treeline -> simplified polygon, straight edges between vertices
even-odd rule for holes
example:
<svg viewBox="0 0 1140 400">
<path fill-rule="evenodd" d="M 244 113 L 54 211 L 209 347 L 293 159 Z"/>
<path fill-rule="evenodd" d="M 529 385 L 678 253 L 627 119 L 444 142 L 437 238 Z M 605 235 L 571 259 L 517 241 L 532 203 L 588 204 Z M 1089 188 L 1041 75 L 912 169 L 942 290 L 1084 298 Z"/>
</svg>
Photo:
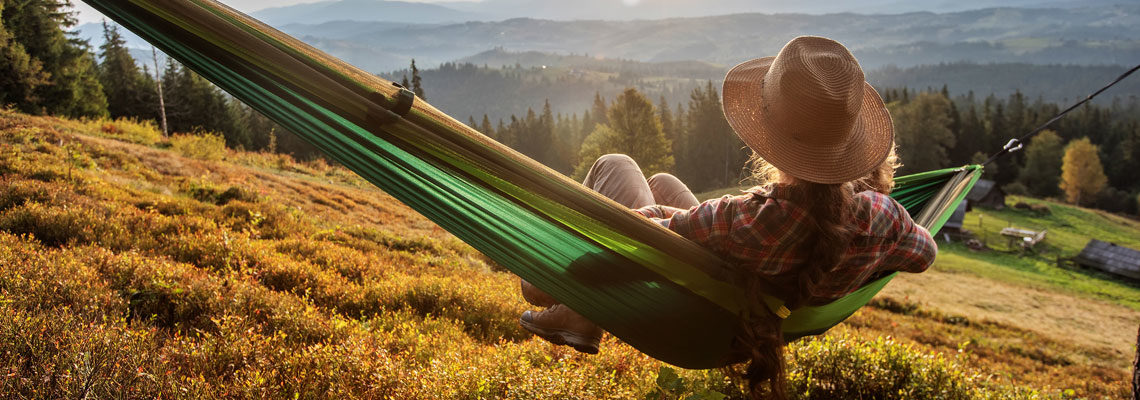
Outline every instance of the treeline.
<svg viewBox="0 0 1140 400">
<path fill-rule="evenodd" d="M 472 115 L 468 123 L 477 130 L 559 171 L 581 180 L 597 156 L 608 153 L 622 153 L 632 155 L 646 173 L 673 172 L 697 191 L 726 187 L 739 184 L 743 176 L 742 168 L 750 154 L 745 146 L 735 135 L 724 118 L 717 87 L 710 82 L 691 90 L 687 103 L 670 106 L 664 96 L 660 96 L 656 105 L 637 89 L 628 88 L 611 101 L 596 93 L 592 107 L 579 114 L 553 114 L 549 100 L 537 114 L 532 108 L 522 117 L 513 115 L 494 124 L 486 114 L 478 122 Z"/>
<path fill-rule="evenodd" d="M 1140 191 L 1140 180 L 1135 179 L 1135 173 L 1140 167 L 1140 102 L 1133 98 L 1127 101 L 1117 100 L 1108 105 L 1085 104 L 1024 144 L 1024 149 L 999 158 L 986 167 L 986 178 L 993 180 L 1008 192 L 1043 197 L 1063 197 L 1068 201 L 1115 212 L 1137 214 Z M 1050 119 L 1068 105 L 1028 99 L 1018 90 L 1004 99 L 992 95 L 979 99 L 971 92 L 953 97 L 944 86 L 939 90 L 912 91 L 905 88 L 881 90 L 884 100 L 888 102 L 896 128 L 896 137 L 905 165 L 902 172 L 906 173 L 985 161 L 1013 138 L 1022 136 Z"/>
<path fill-rule="evenodd" d="M 473 114 L 477 118 L 486 113 L 493 123 L 500 119 L 508 122 L 510 116 L 523 117 L 528 108 L 540 109 L 542 99 L 549 99 L 554 113 L 569 115 L 592 107 L 595 92 L 612 99 L 630 86 L 654 100 L 664 95 L 668 103 L 687 102 L 690 89 L 705 82 L 684 76 L 687 67 L 685 63 L 644 64 L 660 71 L 662 75 L 650 75 L 650 70 L 629 68 L 613 69 L 600 67 L 554 66 L 543 67 L 512 62 L 508 64 L 443 63 L 436 68 L 426 68 L 419 71 L 423 78 L 423 87 L 429 94 L 430 103 L 451 115 L 464 118 Z M 412 73 L 407 68 L 379 75 L 389 80 L 399 82 L 403 75 Z"/>
<path fill-rule="evenodd" d="M 228 147 L 245 150 L 282 152 L 305 158 L 318 154 L 314 148 L 267 118 L 226 94 L 209 82 L 169 57 L 158 75 L 150 68 L 159 69 L 157 53 L 148 65 L 133 58 L 117 26 L 104 24 L 104 43 L 96 49 L 67 31 L 75 25 L 68 0 L 30 0 L 18 2 L 0 2 L 0 105 L 9 106 L 26 113 L 77 117 L 148 120 L 154 121 L 165 133 L 216 134 L 223 136 Z"/>
<path fill-rule="evenodd" d="M 478 130 L 555 169 L 580 180 L 597 155 L 614 152 L 632 154 L 646 173 L 671 172 L 685 180 L 696 192 L 738 185 L 747 179 L 750 151 L 734 134 L 723 115 L 719 93 L 712 81 L 690 91 L 688 103 L 670 106 L 663 97 L 654 105 L 636 89 L 630 88 L 610 101 L 595 93 L 594 105 L 580 114 L 553 113 L 547 100 L 539 113 L 529 109 L 526 114 L 494 122 L 485 114 L 480 121 L 471 116 L 468 123 Z M 1068 201 L 1116 212 L 1137 214 L 1140 180 L 1134 179 L 1134 171 L 1140 170 L 1140 104 L 1134 99 L 1126 103 L 1119 100 L 1107 106 L 1089 104 L 1078 109 L 1026 143 L 1023 150 L 1009 154 L 987 165 L 985 176 L 1012 193 L 1044 197 L 1063 197 Z M 896 140 L 904 165 L 898 173 L 906 174 L 985 161 L 1011 139 L 1025 134 L 1062 110 L 1060 104 L 1028 99 L 1018 91 L 1004 99 L 992 95 L 979 99 L 972 93 L 952 97 L 945 86 L 941 90 L 881 89 L 881 94 L 891 113 L 896 129 Z"/>
</svg>

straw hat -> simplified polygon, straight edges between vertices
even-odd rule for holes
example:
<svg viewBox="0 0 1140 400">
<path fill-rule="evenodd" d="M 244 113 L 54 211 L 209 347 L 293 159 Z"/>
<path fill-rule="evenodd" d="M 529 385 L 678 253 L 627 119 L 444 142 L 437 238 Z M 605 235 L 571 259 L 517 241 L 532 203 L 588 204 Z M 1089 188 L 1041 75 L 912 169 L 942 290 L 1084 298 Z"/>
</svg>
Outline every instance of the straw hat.
<svg viewBox="0 0 1140 400">
<path fill-rule="evenodd" d="M 893 124 L 883 101 L 871 85 L 865 82 L 864 74 L 853 55 L 841 43 L 822 37 L 801 36 L 791 40 L 776 56 L 751 60 L 738 65 L 728 72 L 723 86 L 724 112 L 728 121 L 738 136 L 761 157 L 783 172 L 807 181 L 829 184 L 848 182 L 863 177 L 883 162 L 890 152 L 893 141 Z"/>
</svg>

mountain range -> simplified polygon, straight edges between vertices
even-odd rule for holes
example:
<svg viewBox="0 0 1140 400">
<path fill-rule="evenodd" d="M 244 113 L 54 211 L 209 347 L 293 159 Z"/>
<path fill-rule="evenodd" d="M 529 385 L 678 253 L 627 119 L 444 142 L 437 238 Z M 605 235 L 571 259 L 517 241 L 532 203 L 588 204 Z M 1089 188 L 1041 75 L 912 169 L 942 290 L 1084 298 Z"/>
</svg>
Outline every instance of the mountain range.
<svg viewBox="0 0 1140 400">
<path fill-rule="evenodd" d="M 475 12 L 462 11 L 436 4 L 398 1 L 372 0 L 337 0 L 270 8 L 251 13 L 252 16 L 272 25 L 280 25 L 298 23 L 313 24 L 334 21 L 373 21 L 425 23 L 464 22 L 474 20 L 486 20 L 490 16 Z"/>
<path fill-rule="evenodd" d="M 950 13 L 924 12 L 876 15 L 850 14 L 740 14 L 706 17 L 624 21 L 583 20 L 571 21 L 519 18 L 493 22 L 469 22 L 454 24 L 396 24 L 389 22 L 365 22 L 282 25 L 281 29 L 369 71 L 388 71 L 405 66 L 414 57 L 420 66 L 433 66 L 494 48 L 658 62 L 693 60 L 728 66 L 755 56 L 774 55 L 785 42 L 798 35 L 818 35 L 836 38 L 849 46 L 865 67 L 874 68 L 887 65 L 908 66 L 949 62 L 1018 62 L 1038 64 L 1120 65 L 1140 63 L 1140 5 L 1067 9 L 1034 9 L 996 8 Z"/>
<path fill-rule="evenodd" d="M 1035 8 L 1076 8 L 1130 3 L 1122 0 L 867 0 L 858 1 L 838 0 L 801 1 L 785 0 L 586 0 L 564 1 L 536 0 L 492 0 L 437 2 L 429 3 L 375 0 L 332 0 L 259 10 L 250 14 L 272 24 L 317 24 L 340 20 L 418 23 L 434 23 L 501 20 L 515 18 L 528 18 L 558 20 L 641 20 L 696 17 L 745 13 L 791 13 L 814 14 L 845 13 L 872 14 L 894 14 L 916 12 L 930 12 L 943 13 L 998 7 Z"/>
<path fill-rule="evenodd" d="M 492 5 L 533 0 L 487 0 L 477 3 L 412 3 L 372 0 L 342 0 L 268 9 L 255 13 L 280 29 L 368 71 L 381 72 L 404 68 L 413 57 L 421 67 L 435 66 L 495 48 L 516 52 L 534 51 L 557 54 L 626 59 L 648 62 L 699 61 L 725 66 L 756 56 L 775 54 L 790 38 L 806 34 L 833 37 L 848 45 L 867 69 L 893 65 L 902 67 L 955 62 L 1102 65 L 1133 65 L 1140 62 L 1140 4 L 1069 8 L 993 8 L 947 13 L 917 12 L 898 14 L 770 14 L 756 13 L 628 21 L 516 18 L 499 21 L 444 22 L 494 14 Z M 406 21 L 321 21 L 321 16 L 341 18 L 370 14 L 362 10 L 382 9 L 395 10 L 387 14 Z M 79 35 L 97 46 L 101 39 L 101 25 L 87 23 L 79 28 Z M 688 0 L 624 0 L 641 7 L 666 1 L 687 4 Z M 709 8 L 743 4 L 737 0 L 711 0 Z M 149 45 L 132 36 L 127 38 L 129 47 L 149 49 Z M 895 4 L 894 0 L 873 0 L 870 9 Z M 582 0 L 574 4 L 613 3 L 617 0 Z M 819 2 L 816 7 L 840 8 L 837 2 Z M 544 2 L 544 9 L 562 7 L 564 2 Z M 942 1 L 915 1 L 915 4 L 941 5 Z M 1072 1 L 1057 0 L 1047 4 L 1074 5 Z M 291 22 L 307 14 L 313 22 Z M 978 4 L 986 0 L 962 0 L 961 4 Z M 483 10 L 453 10 L 460 5 Z M 1081 4 L 1097 4 L 1105 0 L 1087 0 Z"/>
</svg>

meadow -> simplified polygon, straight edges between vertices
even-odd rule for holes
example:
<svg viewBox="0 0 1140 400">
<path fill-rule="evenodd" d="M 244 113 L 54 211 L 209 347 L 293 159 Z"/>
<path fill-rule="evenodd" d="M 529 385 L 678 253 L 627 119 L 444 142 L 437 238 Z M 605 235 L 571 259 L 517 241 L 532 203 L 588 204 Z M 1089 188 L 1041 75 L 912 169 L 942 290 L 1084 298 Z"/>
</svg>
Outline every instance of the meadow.
<svg viewBox="0 0 1140 400">
<path fill-rule="evenodd" d="M 210 136 L 162 137 L 152 125 L 135 121 L 83 121 L 31 116 L 0 110 L 0 392 L 19 398 L 465 398 L 518 398 L 715 399 L 743 397 L 740 388 L 721 371 L 682 370 L 660 363 L 607 335 L 600 355 L 588 356 L 538 340 L 517 325 L 517 316 L 528 307 L 517 292 L 517 278 L 414 212 L 342 168 L 319 161 L 299 162 L 283 155 L 232 151 Z M 1109 322 L 1136 331 L 1139 290 L 1086 272 L 1048 269 L 1049 251 L 1028 258 L 996 251 L 978 253 L 950 244 L 929 273 L 902 277 L 854 317 L 825 335 L 788 345 L 792 398 L 944 399 L 1121 398 L 1128 395 L 1130 343 L 1121 344 L 1117 330 L 1091 330 L 1071 341 L 1061 317 L 1078 308 L 1085 319 L 1072 324 Z M 997 294 L 1011 298 L 1040 297 L 1037 305 L 1069 302 L 1072 310 L 1041 311 L 1041 319 L 1012 318 L 1020 311 L 973 308 L 966 300 Z M 1070 223 L 1080 234 L 1049 237 L 1056 254 L 1078 251 L 1088 215 L 1076 214 Z M 1090 227 L 1136 240 L 1140 233 L 1136 223 L 1106 215 L 1107 225 Z M 1021 218 L 1012 209 L 990 220 Z M 1053 218 L 1071 218 L 1055 205 Z"/>
</svg>

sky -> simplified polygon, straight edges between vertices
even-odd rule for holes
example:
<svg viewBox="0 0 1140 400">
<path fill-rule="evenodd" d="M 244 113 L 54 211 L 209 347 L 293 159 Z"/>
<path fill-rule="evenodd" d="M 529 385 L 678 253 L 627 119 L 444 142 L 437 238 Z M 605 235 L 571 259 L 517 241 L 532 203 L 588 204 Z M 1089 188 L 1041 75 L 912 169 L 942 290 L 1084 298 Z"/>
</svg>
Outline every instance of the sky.
<svg viewBox="0 0 1140 400">
<path fill-rule="evenodd" d="M 249 13 L 266 8 L 275 7 L 280 7 L 297 4 L 316 2 L 320 0 L 224 0 L 223 3 L 245 13 Z M 103 20 L 103 15 L 80 0 L 72 0 L 75 7 L 79 12 L 78 19 L 80 24 L 91 22 L 98 22 Z M 401 0 L 412 2 L 439 2 L 442 0 Z"/>
</svg>

